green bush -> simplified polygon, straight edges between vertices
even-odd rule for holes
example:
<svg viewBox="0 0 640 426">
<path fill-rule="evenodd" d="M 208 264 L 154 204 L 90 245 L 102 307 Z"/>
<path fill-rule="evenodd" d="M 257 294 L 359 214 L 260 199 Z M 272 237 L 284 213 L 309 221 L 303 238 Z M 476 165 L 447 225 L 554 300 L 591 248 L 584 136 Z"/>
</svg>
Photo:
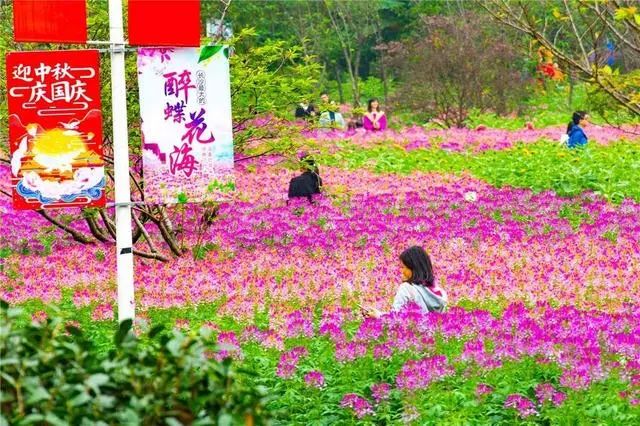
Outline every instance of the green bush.
<svg viewBox="0 0 640 426">
<path fill-rule="evenodd" d="M 14 424 L 89 425 L 125 424 L 130 425 L 198 425 L 265 424 L 269 415 L 263 407 L 270 400 L 266 388 L 248 386 L 253 373 L 245 370 L 234 369 L 229 358 L 219 362 L 211 358 L 218 351 L 206 328 L 196 335 L 185 335 L 177 331 L 163 331 L 162 326 L 154 327 L 139 340 L 133 333 L 131 320 L 122 322 L 114 337 L 115 348 L 107 352 L 98 351 L 91 339 L 78 328 L 65 324 L 60 318 L 55 317 L 23 326 L 16 324 L 22 310 L 0 301 L 2 317 L 0 328 L 0 402 L 1 406 L 0 425 Z"/>
</svg>

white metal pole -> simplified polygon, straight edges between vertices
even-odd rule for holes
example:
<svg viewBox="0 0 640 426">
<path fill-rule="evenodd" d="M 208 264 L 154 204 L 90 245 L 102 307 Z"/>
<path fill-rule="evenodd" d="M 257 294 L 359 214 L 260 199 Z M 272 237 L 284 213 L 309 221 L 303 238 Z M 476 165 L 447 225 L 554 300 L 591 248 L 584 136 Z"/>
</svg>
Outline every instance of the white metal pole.
<svg viewBox="0 0 640 426">
<path fill-rule="evenodd" d="M 112 111 L 115 192 L 117 276 L 118 320 L 133 319 L 135 315 L 133 269 L 132 226 L 129 169 L 129 161 L 127 115 L 125 73 L 125 51 L 122 6 L 122 0 L 109 0 L 109 12 L 111 55 Z"/>
</svg>

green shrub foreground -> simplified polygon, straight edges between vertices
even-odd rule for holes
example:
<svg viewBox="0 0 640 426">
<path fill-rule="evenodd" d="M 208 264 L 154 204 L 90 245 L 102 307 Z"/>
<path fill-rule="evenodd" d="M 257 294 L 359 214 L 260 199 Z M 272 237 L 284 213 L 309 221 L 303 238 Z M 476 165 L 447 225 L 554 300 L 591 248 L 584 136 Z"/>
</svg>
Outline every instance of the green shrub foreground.
<svg viewBox="0 0 640 426">
<path fill-rule="evenodd" d="M 56 317 L 26 325 L 17 325 L 16 320 L 21 314 L 21 310 L 1 302 L 2 322 L 0 326 L 0 425 L 97 425 L 120 424 L 135 425 L 180 424 L 201 425 L 261 424 L 267 421 L 267 414 L 263 407 L 269 400 L 265 387 L 249 387 L 247 383 L 252 373 L 232 367 L 230 359 L 219 362 L 212 358 L 217 348 L 209 337 L 209 330 L 203 328 L 197 336 L 186 336 L 178 331 L 164 332 L 162 326 L 153 327 L 141 340 L 133 334 L 131 321 L 124 321 L 114 335 L 115 348 L 106 352 L 97 350 L 92 340 L 79 329 Z"/>
</svg>

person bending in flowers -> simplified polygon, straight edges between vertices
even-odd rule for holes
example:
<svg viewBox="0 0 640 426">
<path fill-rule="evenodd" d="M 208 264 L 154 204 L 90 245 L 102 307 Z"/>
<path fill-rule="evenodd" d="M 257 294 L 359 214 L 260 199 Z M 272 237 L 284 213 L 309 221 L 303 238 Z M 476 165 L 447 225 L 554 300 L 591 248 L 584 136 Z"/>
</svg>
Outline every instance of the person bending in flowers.
<svg viewBox="0 0 640 426">
<path fill-rule="evenodd" d="M 399 287 L 394 298 L 392 309 L 394 312 L 400 310 L 408 303 L 412 302 L 421 307 L 424 311 L 433 312 L 443 312 L 446 307 L 448 301 L 446 292 L 436 284 L 433 272 L 432 264 L 429 256 L 423 248 L 419 246 L 412 246 L 401 253 L 399 257 L 403 278 L 403 282 Z M 378 317 L 384 313 L 374 308 L 362 308 L 366 315 Z"/>
<path fill-rule="evenodd" d="M 319 169 L 314 160 L 311 156 L 304 154 L 300 159 L 302 175 L 292 178 L 289 185 L 287 205 L 290 198 L 301 197 L 306 197 L 310 203 L 314 202 L 312 198 L 314 194 L 320 194 L 322 187 L 322 180 L 319 174 Z"/>
</svg>

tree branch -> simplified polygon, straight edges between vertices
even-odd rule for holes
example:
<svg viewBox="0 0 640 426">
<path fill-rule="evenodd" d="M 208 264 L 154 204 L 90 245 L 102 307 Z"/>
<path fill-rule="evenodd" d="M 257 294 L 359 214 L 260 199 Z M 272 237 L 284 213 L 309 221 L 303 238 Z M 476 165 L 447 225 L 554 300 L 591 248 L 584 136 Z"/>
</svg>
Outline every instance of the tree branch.
<svg viewBox="0 0 640 426">
<path fill-rule="evenodd" d="M 76 241 L 85 244 L 94 244 L 96 241 L 92 238 L 91 238 L 63 223 L 52 217 L 49 213 L 44 210 L 37 210 L 35 211 L 48 221 L 57 227 L 70 235 Z"/>
</svg>

